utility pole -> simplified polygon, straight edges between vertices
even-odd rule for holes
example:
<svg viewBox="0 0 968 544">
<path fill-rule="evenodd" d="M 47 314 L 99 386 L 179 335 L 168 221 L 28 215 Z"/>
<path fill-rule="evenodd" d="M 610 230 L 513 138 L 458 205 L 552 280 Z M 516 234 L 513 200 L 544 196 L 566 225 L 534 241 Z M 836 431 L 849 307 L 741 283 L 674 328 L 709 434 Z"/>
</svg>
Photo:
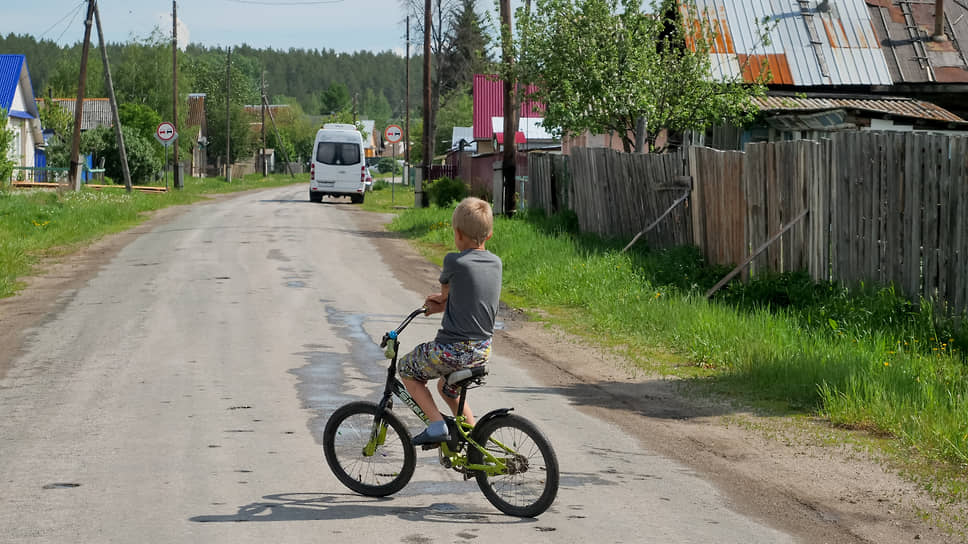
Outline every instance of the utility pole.
<svg viewBox="0 0 968 544">
<path fill-rule="evenodd" d="M 266 157 L 266 141 L 265 118 L 267 103 L 265 89 L 265 72 L 263 68 L 261 75 L 261 87 L 260 94 L 261 98 L 260 102 L 261 108 L 261 133 L 262 143 L 260 155 L 261 161 L 261 165 L 260 170 L 262 171 L 263 177 L 267 177 L 268 171 Z"/>
<path fill-rule="evenodd" d="M 130 193 L 132 190 L 132 184 L 126 152 L 121 124 L 119 117 L 117 103 L 107 53 L 99 12 L 99 8 L 95 0 L 95 9 L 94 13 L 96 22 L 106 83 L 108 89 L 113 123 L 121 162 L 122 170 L 126 191 Z"/>
<path fill-rule="evenodd" d="M 405 119 L 404 142 L 404 162 L 407 168 L 407 173 L 409 174 L 410 162 L 410 18 L 408 14 L 406 21 L 406 53 L 405 76 L 406 83 L 405 100 Z M 409 187 L 409 176 L 406 183 Z"/>
<path fill-rule="evenodd" d="M 172 121 L 176 134 L 178 131 L 178 101 L 177 64 L 177 25 L 176 0 L 172 0 L 172 19 L 173 23 L 172 38 L 173 68 L 173 117 Z M 182 173 L 178 167 L 179 163 L 179 143 L 177 139 L 173 143 L 173 184 L 176 189 L 181 189 L 183 185 Z"/>
<path fill-rule="evenodd" d="M 502 34 L 502 53 L 505 73 L 504 82 L 504 143 L 502 171 L 503 175 L 503 213 L 508 216 L 513 215 L 516 208 L 515 196 L 516 182 L 516 136 L 518 121 L 518 112 L 515 98 L 516 90 L 516 79 L 513 73 L 513 62 L 512 33 L 510 0 L 501 0 L 500 7 Z"/>
<path fill-rule="evenodd" d="M 74 127 L 71 146 L 70 167 L 68 174 L 68 179 L 71 190 L 79 191 L 81 183 L 80 174 L 79 149 L 82 119 L 82 113 L 85 94 L 88 55 L 93 13 L 95 5 L 94 0 L 88 0 L 88 8 L 85 23 L 85 31 L 83 44 L 77 97 L 75 105 Z"/>
<path fill-rule="evenodd" d="M 231 47 L 229 46 L 227 50 L 226 101 L 226 182 L 231 182 L 232 179 L 230 147 L 231 131 L 230 105 L 231 85 Z"/>
<path fill-rule="evenodd" d="M 431 132 L 432 121 L 431 116 L 431 89 L 432 85 L 431 68 L 432 0 L 425 0 L 424 19 L 424 28 L 423 65 L 424 71 L 423 94 L 423 139 L 422 176 L 418 177 L 415 189 L 415 208 L 423 208 L 423 199 L 422 182 L 429 181 L 430 167 L 433 150 L 433 136 Z"/>
</svg>

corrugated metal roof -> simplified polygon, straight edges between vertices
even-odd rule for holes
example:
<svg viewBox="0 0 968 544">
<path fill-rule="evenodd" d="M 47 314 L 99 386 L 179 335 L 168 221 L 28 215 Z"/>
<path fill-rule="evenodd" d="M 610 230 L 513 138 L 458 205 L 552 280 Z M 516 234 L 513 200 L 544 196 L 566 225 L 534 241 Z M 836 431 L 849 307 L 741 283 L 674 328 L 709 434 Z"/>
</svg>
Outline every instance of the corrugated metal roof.
<svg viewBox="0 0 968 544">
<path fill-rule="evenodd" d="M 839 0 L 825 2 L 821 0 L 696 0 L 702 16 L 719 32 L 711 53 L 713 75 L 726 78 L 742 74 L 745 81 L 753 81 L 765 66 L 772 75 L 771 84 L 803 86 L 846 85 L 888 85 L 893 82 L 864 0 Z M 765 45 L 760 38 L 761 30 L 756 24 L 765 18 L 774 24 L 769 33 L 769 43 Z"/>
<path fill-rule="evenodd" d="M 883 113 L 897 116 L 946 122 L 961 123 L 967 123 L 964 119 L 932 103 L 908 98 L 810 98 L 775 96 L 768 96 L 755 99 L 760 110 L 775 111 L 817 111 L 841 108 Z"/>
<path fill-rule="evenodd" d="M 0 108 L 9 112 L 20 81 L 21 75 L 26 58 L 22 55 L 11 55 L 5 54 L 0 56 Z"/>
<path fill-rule="evenodd" d="M 81 125 L 81 130 L 89 130 L 101 126 L 109 127 L 113 125 L 110 103 L 109 98 L 84 98 Z M 53 102 L 68 112 L 73 117 L 75 110 L 76 98 L 54 98 Z"/>
<path fill-rule="evenodd" d="M 491 124 L 491 117 L 503 117 L 504 97 L 503 81 L 492 75 L 475 74 L 473 84 L 473 123 L 475 139 L 491 139 L 493 135 Z M 530 85 L 524 89 L 523 97 L 519 94 L 518 98 L 521 102 L 519 118 L 544 117 L 544 105 L 535 100 L 521 99 L 538 90 L 534 85 Z"/>
<path fill-rule="evenodd" d="M 935 2 L 921 3 L 898 0 L 866 0 L 875 27 L 882 40 L 886 60 L 895 83 L 925 82 L 968 83 L 968 61 L 963 47 L 968 47 L 968 2 L 949 2 L 944 3 L 945 21 L 945 33 L 949 39 L 940 42 L 931 39 L 935 26 Z"/>
</svg>

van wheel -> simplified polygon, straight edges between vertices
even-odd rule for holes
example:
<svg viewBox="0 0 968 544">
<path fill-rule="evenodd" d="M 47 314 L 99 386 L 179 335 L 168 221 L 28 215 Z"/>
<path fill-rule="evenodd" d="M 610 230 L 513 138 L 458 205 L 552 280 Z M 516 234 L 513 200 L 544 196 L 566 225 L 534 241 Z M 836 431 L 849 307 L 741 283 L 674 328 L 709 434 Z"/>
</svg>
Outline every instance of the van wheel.
<svg viewBox="0 0 968 544">
<path fill-rule="evenodd" d="M 309 195 L 309 199 L 311 202 L 318 203 L 322 201 L 323 195 L 322 193 L 310 192 Z"/>
<path fill-rule="evenodd" d="M 363 194 L 360 194 L 356 195 L 351 195 L 351 203 L 358 204 L 362 204 L 364 201 L 364 196 Z"/>
</svg>

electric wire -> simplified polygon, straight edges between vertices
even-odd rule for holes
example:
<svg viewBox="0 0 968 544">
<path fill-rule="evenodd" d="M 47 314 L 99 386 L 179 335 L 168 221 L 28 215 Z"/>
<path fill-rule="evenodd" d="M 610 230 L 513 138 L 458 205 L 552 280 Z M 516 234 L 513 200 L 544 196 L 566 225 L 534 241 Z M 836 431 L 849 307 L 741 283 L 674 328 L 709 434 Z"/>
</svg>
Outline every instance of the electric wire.
<svg viewBox="0 0 968 544">
<path fill-rule="evenodd" d="M 43 33 L 41 33 L 37 39 L 40 40 L 56 27 L 69 17 L 73 15 L 76 19 L 76 15 L 81 8 L 86 2 L 86 0 L 82 0 L 78 4 L 73 11 L 69 12 L 65 15 L 59 20 L 46 29 Z M 70 24 L 67 26 L 70 27 Z"/>
</svg>

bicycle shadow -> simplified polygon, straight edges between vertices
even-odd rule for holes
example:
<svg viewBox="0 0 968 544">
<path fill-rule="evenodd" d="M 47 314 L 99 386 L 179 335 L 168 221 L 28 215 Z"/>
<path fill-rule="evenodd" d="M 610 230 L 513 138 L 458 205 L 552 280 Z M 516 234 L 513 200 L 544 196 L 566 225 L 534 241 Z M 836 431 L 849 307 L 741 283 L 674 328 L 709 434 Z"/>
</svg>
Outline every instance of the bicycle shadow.
<svg viewBox="0 0 968 544">
<path fill-rule="evenodd" d="M 428 521 L 459 524 L 480 522 L 487 519 L 489 523 L 502 523 L 506 524 L 536 522 L 535 518 L 512 518 L 497 512 L 484 512 L 476 510 L 474 506 L 449 503 L 438 503 L 425 506 L 408 506 L 394 505 L 394 498 L 368 498 L 350 494 L 320 493 L 295 493 L 267 494 L 259 501 L 240 506 L 235 514 L 216 514 L 193 516 L 188 521 L 200 523 L 274 522 L 344 520 L 380 516 L 393 516 L 406 521 Z"/>
</svg>

